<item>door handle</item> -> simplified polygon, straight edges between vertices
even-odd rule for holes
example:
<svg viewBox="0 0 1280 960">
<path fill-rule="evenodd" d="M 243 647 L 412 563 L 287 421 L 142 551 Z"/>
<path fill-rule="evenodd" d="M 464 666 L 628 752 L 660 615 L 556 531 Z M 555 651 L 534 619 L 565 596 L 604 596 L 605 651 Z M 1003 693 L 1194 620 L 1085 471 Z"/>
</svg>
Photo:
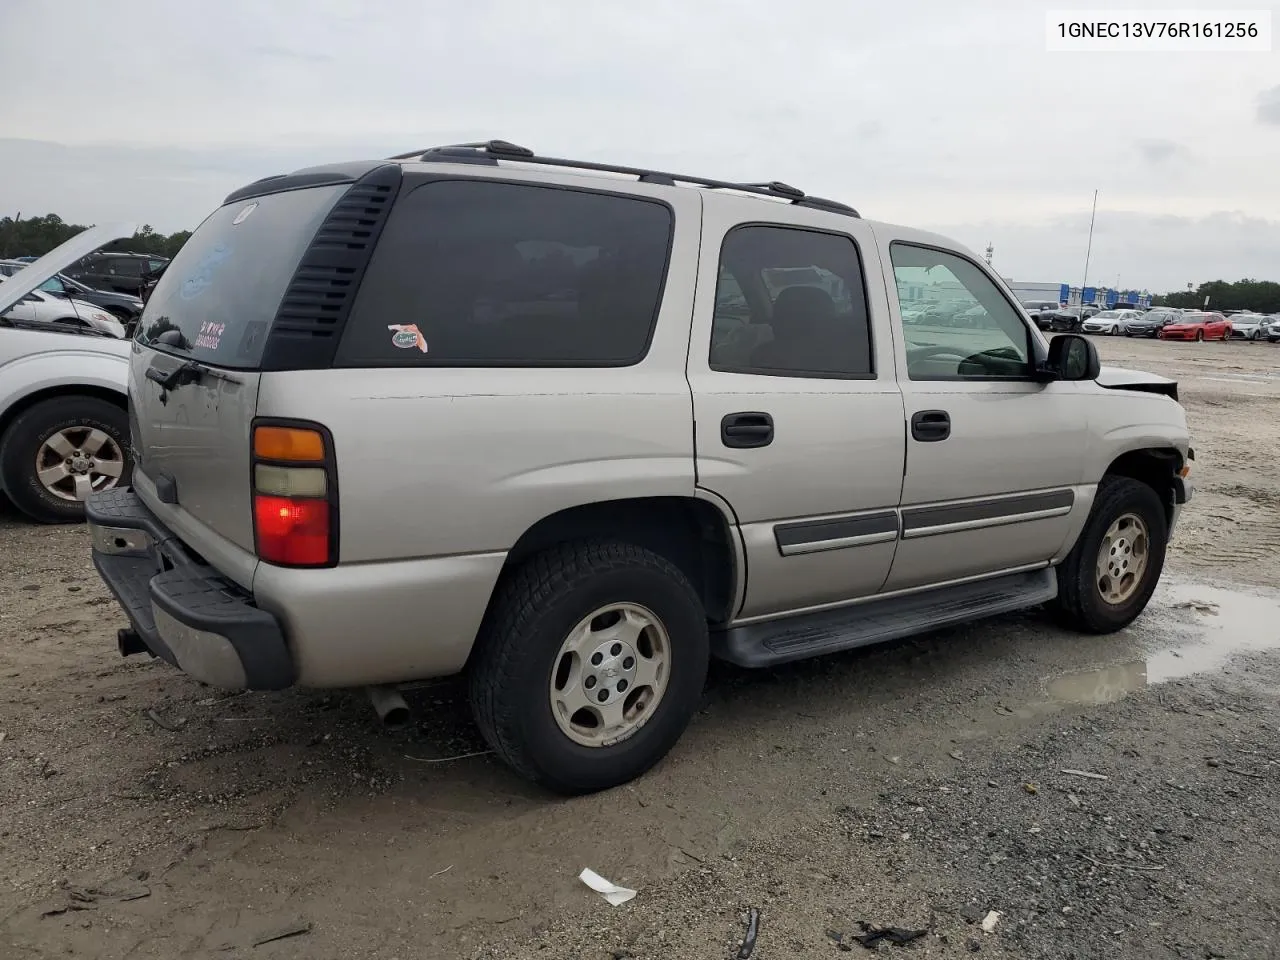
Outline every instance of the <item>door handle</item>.
<svg viewBox="0 0 1280 960">
<path fill-rule="evenodd" d="M 921 442 L 935 442 L 947 439 L 950 435 L 951 423 L 948 412 L 939 410 L 927 410 L 917 412 L 911 416 L 911 432 L 914 439 Z"/>
<path fill-rule="evenodd" d="M 771 414 L 760 412 L 743 412 L 726 415 L 721 422 L 721 439 L 724 446 L 736 449 L 762 447 L 771 444 L 774 434 L 774 426 Z"/>
</svg>

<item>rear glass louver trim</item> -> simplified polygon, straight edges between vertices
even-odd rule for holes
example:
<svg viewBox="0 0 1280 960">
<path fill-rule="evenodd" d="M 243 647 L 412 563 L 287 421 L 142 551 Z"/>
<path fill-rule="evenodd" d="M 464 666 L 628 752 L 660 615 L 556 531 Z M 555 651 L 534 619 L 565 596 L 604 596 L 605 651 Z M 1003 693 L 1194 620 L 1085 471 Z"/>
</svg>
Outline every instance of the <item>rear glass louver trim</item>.
<svg viewBox="0 0 1280 960">
<path fill-rule="evenodd" d="M 369 259 L 392 206 L 402 177 L 399 164 L 390 164 L 371 171 L 347 190 L 323 221 L 302 258 L 282 298 L 265 347 L 261 368 L 265 371 L 328 368 Z"/>
</svg>

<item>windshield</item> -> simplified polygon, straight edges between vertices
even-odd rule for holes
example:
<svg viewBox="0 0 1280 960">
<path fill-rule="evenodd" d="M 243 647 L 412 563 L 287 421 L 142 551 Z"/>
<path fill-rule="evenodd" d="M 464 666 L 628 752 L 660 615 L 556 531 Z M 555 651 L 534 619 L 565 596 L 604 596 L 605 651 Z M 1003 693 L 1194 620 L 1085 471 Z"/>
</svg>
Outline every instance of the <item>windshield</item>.
<svg viewBox="0 0 1280 960">
<path fill-rule="evenodd" d="M 151 295 L 139 323 L 137 341 L 142 344 L 225 367 L 252 369 L 258 365 L 281 299 L 303 255 L 326 215 L 347 187 L 342 185 L 287 191 L 221 207 L 200 226 L 165 270 Z"/>
</svg>

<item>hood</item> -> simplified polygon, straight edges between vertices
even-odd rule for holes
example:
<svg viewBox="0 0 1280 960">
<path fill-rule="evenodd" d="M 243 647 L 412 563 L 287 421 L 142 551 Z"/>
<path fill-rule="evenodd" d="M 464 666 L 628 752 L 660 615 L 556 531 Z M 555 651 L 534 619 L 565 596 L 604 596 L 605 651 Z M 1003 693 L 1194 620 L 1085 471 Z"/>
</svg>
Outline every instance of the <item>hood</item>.
<svg viewBox="0 0 1280 960">
<path fill-rule="evenodd" d="M 0 284 L 0 314 L 6 311 L 41 284 L 74 263 L 112 241 L 134 236 L 136 225 L 132 223 L 120 222 L 93 227 L 78 234 L 36 260 Z"/>
<path fill-rule="evenodd" d="M 1162 394 L 1178 400 L 1177 381 L 1155 374 L 1118 367 L 1103 366 L 1096 380 L 1099 385 L 1108 389 L 1120 389 Z"/>
</svg>

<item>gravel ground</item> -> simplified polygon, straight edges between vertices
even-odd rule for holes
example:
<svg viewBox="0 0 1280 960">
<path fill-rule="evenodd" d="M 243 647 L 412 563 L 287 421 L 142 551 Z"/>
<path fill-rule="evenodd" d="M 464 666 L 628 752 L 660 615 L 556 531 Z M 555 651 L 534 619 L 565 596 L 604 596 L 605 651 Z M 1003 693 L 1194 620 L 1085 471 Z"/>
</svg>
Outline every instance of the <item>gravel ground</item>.
<svg viewBox="0 0 1280 960">
<path fill-rule="evenodd" d="M 722 958 L 736 956 L 751 907 L 761 911 L 755 959 L 863 954 L 860 922 L 927 931 L 910 945 L 878 948 L 902 956 L 1257 958 L 1280 956 L 1280 732 L 1280 594 L 1280 476 L 1280 348 L 1241 344 L 1100 341 L 1105 362 L 1166 373 L 1181 380 L 1197 448 L 1197 498 L 1183 516 L 1161 590 L 1135 627 L 1109 638 L 1074 637 L 1029 614 L 755 674 L 717 664 L 696 722 L 668 760 L 634 785 L 571 801 L 540 794 L 484 753 L 454 682 L 415 690 L 416 726 L 400 735 L 380 731 L 360 694 L 305 692 L 228 696 L 202 688 L 161 664 L 114 655 L 119 614 L 93 574 L 82 529 L 32 527 L 0 506 L 0 958 L 204 958 Z M 640 892 L 632 902 L 612 908 L 575 879 L 584 866 Z"/>
</svg>

